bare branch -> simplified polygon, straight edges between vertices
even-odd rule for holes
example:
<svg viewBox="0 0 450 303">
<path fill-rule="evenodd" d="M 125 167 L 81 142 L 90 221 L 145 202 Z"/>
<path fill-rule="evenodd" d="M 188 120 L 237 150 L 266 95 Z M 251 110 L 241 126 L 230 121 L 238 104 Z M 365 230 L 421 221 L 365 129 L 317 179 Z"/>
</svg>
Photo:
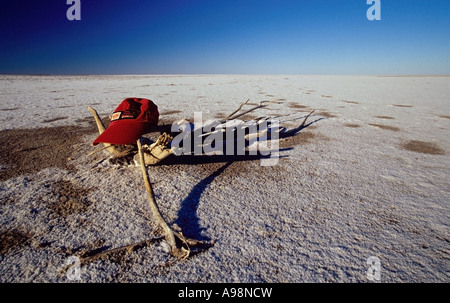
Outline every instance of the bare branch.
<svg viewBox="0 0 450 303">
<path fill-rule="evenodd" d="M 106 129 L 96 110 L 94 108 L 90 107 L 88 107 L 88 109 L 93 115 L 98 128 L 99 134 L 102 134 L 105 130 Z M 121 151 L 120 151 L 112 144 L 107 143 L 103 143 L 109 153 L 114 156 L 117 157 L 122 155 Z"/>
<path fill-rule="evenodd" d="M 105 258 L 113 254 L 130 253 L 144 247 L 148 246 L 153 243 L 161 240 L 165 237 L 158 237 L 150 239 L 141 241 L 136 243 L 102 251 L 98 252 L 94 251 L 86 251 L 81 253 L 79 257 L 81 264 L 87 264 L 103 258 Z"/>
<path fill-rule="evenodd" d="M 233 112 L 227 117 L 224 119 L 227 120 L 231 119 L 232 116 L 241 110 L 244 105 L 248 103 L 250 99 L 246 99 L 248 100 L 240 104 L 240 106 Z"/>
<path fill-rule="evenodd" d="M 239 108 L 226 118 L 220 121 L 221 123 L 225 123 L 227 120 L 231 120 L 236 119 L 242 116 L 258 109 L 263 108 L 268 106 L 272 103 L 276 101 L 275 100 L 269 101 L 261 101 L 260 104 L 248 110 L 243 112 L 244 113 L 236 114 L 236 113 L 240 111 L 242 108 L 249 100 L 245 101 L 247 102 L 242 103 L 239 107 Z"/>
<path fill-rule="evenodd" d="M 305 125 L 306 121 L 311 115 L 315 110 L 312 110 L 304 119 L 301 125 L 299 126 L 302 127 Z"/>
<path fill-rule="evenodd" d="M 140 164 L 145 186 L 148 196 L 150 205 L 153 215 L 157 222 L 164 230 L 166 239 L 171 248 L 173 254 L 180 254 L 176 245 L 175 236 L 172 230 L 168 225 L 162 216 L 156 203 L 154 198 L 154 194 L 148 174 L 144 159 L 144 155 L 142 149 L 142 145 L 139 138 L 137 141 L 138 149 Z"/>
</svg>

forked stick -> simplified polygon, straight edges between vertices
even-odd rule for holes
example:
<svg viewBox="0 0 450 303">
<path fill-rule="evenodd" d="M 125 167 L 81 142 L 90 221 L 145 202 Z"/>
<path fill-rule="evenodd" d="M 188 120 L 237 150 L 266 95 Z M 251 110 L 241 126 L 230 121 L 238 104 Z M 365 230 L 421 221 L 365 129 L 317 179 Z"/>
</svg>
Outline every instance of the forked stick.
<svg viewBox="0 0 450 303">
<path fill-rule="evenodd" d="M 256 106 L 248 110 L 243 112 L 244 113 L 237 114 L 242 108 L 245 104 L 247 104 L 250 99 L 248 99 L 248 100 L 244 102 L 239 106 L 237 110 L 236 110 L 227 117 L 224 119 L 220 121 L 220 123 L 224 123 L 228 120 L 232 120 L 242 116 L 256 110 L 260 108 L 263 108 L 268 106 L 272 103 L 276 101 L 275 100 L 269 101 L 262 101 Z"/>
<path fill-rule="evenodd" d="M 97 111 L 93 108 L 92 107 L 88 107 L 88 109 L 93 115 L 95 120 L 100 134 L 102 134 L 105 130 L 106 129 L 102 121 L 99 116 Z"/>
<path fill-rule="evenodd" d="M 150 239 L 108 250 L 98 252 L 94 251 L 85 251 L 79 255 L 81 264 L 86 264 L 115 253 L 127 252 L 131 252 L 137 249 L 148 245 L 163 238 L 165 238 L 171 249 L 171 254 L 179 259 L 185 259 L 189 257 L 190 253 L 190 246 L 205 245 L 207 242 L 186 238 L 184 237 L 181 232 L 176 232 L 171 229 L 163 218 L 155 201 L 154 194 L 148 174 L 144 161 L 144 156 L 143 154 L 141 140 L 137 140 L 138 152 L 145 187 L 148 194 L 151 210 L 160 227 L 162 227 L 165 233 L 164 237 Z M 177 238 L 188 248 L 181 247 L 180 249 L 177 245 L 176 238 Z M 68 265 L 61 270 L 65 271 L 73 265 Z"/>
<path fill-rule="evenodd" d="M 102 134 L 105 130 L 106 129 L 96 110 L 94 108 L 90 107 L 88 107 L 88 109 L 93 115 L 98 128 L 99 134 Z M 107 149 L 108 152 L 114 156 L 121 156 L 122 154 L 113 144 L 105 143 L 103 143 L 104 147 L 103 149 Z"/>
<path fill-rule="evenodd" d="M 224 119 L 226 120 L 230 119 L 233 115 L 240 111 L 244 105 L 248 103 L 250 99 L 247 99 L 245 102 L 241 103 L 239 107 L 233 112 L 228 116 Z"/>
<path fill-rule="evenodd" d="M 299 126 L 302 127 L 305 125 L 306 121 L 311 115 L 313 113 L 314 113 L 315 110 L 313 110 L 307 115 L 306 116 L 303 121 L 301 125 Z"/>
<path fill-rule="evenodd" d="M 164 230 L 166 239 L 171 248 L 171 252 L 174 256 L 183 258 L 188 257 L 189 251 L 183 248 L 178 248 L 176 244 L 175 235 L 172 229 L 171 229 L 163 218 L 156 203 L 154 198 L 154 194 L 149 178 L 147 170 L 144 159 L 144 155 L 142 149 L 142 145 L 140 139 L 138 139 L 137 142 L 140 164 L 145 186 L 148 196 L 151 208 L 153 215 L 157 222 Z"/>
<path fill-rule="evenodd" d="M 189 246 L 193 246 L 209 244 L 206 242 L 187 238 L 183 236 L 181 232 L 176 232 L 171 229 L 168 225 L 162 216 L 157 205 L 155 201 L 154 194 L 148 174 L 145 164 L 144 154 L 143 154 L 141 141 L 137 139 L 138 152 L 142 174 L 143 174 L 144 183 L 148 196 L 150 205 L 153 215 L 157 221 L 157 222 L 163 229 L 165 233 L 166 242 L 167 241 L 171 248 L 171 254 L 178 258 L 184 259 L 188 258 L 190 254 L 190 250 Z M 181 242 L 187 246 L 187 249 L 183 247 L 178 247 L 176 240 L 177 237 Z"/>
</svg>

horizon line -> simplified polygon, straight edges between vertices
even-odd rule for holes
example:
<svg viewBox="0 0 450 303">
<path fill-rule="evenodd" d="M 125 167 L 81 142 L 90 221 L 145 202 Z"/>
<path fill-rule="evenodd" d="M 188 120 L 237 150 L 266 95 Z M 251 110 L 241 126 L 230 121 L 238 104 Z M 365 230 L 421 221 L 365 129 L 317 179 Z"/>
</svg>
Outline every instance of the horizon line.
<svg viewBox="0 0 450 303">
<path fill-rule="evenodd" d="M 71 73 L 64 74 L 56 73 L 52 74 L 44 73 L 0 73 L 0 76 L 46 76 L 50 77 L 55 76 L 87 76 L 85 77 L 94 76 L 216 76 L 225 75 L 248 76 L 268 75 L 269 76 L 358 76 L 381 77 L 450 77 L 450 74 L 380 74 L 355 74 L 341 73 L 343 74 L 335 73 L 274 73 L 147 73 L 139 73 L 135 74 L 129 73 L 110 73 L 112 74 L 104 73 L 91 73 L 69 74 Z"/>
</svg>

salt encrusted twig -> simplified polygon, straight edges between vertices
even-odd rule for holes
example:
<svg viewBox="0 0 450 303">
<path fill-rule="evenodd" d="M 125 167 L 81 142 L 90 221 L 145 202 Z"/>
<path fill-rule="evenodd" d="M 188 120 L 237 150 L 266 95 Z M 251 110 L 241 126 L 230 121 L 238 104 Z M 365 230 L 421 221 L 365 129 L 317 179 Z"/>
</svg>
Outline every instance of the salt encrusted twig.
<svg viewBox="0 0 450 303">
<path fill-rule="evenodd" d="M 242 116 L 258 109 L 263 108 L 268 106 L 272 103 L 276 101 L 275 100 L 269 101 L 261 101 L 258 105 L 243 112 L 244 113 L 237 114 L 242 108 L 245 104 L 247 104 L 250 99 L 248 99 L 248 100 L 244 102 L 239 106 L 237 110 L 236 110 L 226 118 L 220 121 L 221 123 L 225 123 L 227 120 L 231 120 L 236 119 Z"/>
<path fill-rule="evenodd" d="M 189 246 L 195 246 L 212 244 L 206 242 L 193 239 L 186 238 L 181 232 L 175 232 L 167 223 L 164 219 L 160 212 L 155 200 L 153 191 L 144 160 L 144 155 L 142 149 L 142 145 L 140 139 L 137 142 L 137 143 L 141 169 L 143 175 L 144 183 L 148 196 L 150 205 L 153 215 L 157 221 L 159 225 L 164 231 L 166 240 L 171 248 L 171 254 L 176 257 L 184 259 L 189 257 L 191 251 Z M 176 239 L 180 240 L 184 246 L 178 244 Z"/>
<path fill-rule="evenodd" d="M 239 107 L 233 112 L 225 118 L 225 120 L 229 120 L 232 116 L 241 110 L 244 105 L 248 103 L 250 99 L 247 99 L 245 102 L 241 103 Z"/>
<path fill-rule="evenodd" d="M 148 195 L 150 207 L 158 225 L 164 230 L 165 235 L 162 237 L 145 240 L 135 243 L 103 251 L 85 251 L 79 255 L 81 265 L 82 264 L 86 264 L 113 254 L 122 253 L 129 253 L 139 248 L 147 246 L 154 242 L 165 238 L 171 249 L 170 253 L 175 257 L 179 259 L 185 259 L 189 257 L 191 253 L 190 246 L 195 246 L 208 244 L 207 242 L 186 238 L 181 232 L 175 232 L 166 222 L 160 212 L 155 200 L 154 194 L 148 174 L 144 159 L 142 148 L 141 139 L 138 139 L 137 143 L 139 159 L 145 187 Z M 62 269 L 65 271 L 72 265 L 69 265 Z"/>
<path fill-rule="evenodd" d="M 313 114 L 315 110 L 313 110 L 307 115 L 306 116 L 303 121 L 301 125 L 300 126 L 300 127 L 304 127 L 305 124 L 307 120 L 312 114 L 312 112 Z"/>
<path fill-rule="evenodd" d="M 140 138 L 137 142 L 140 164 L 145 186 L 148 196 L 150 205 L 153 215 L 157 222 L 159 226 L 163 228 L 165 235 L 166 240 L 170 246 L 172 255 L 182 258 L 187 258 L 189 255 L 189 251 L 182 247 L 178 248 L 175 239 L 175 235 L 172 229 L 168 225 L 162 216 L 156 203 L 154 198 L 154 194 L 148 174 L 147 169 L 145 163 Z"/>
<path fill-rule="evenodd" d="M 130 253 L 138 249 L 143 247 L 148 246 L 153 243 L 161 240 L 165 237 L 158 237 L 141 241 L 136 243 L 131 244 L 122 246 L 115 248 L 102 251 L 98 251 L 94 250 L 90 251 L 85 251 L 79 254 L 80 261 L 81 265 L 84 265 L 109 256 L 115 254 Z M 70 264 L 66 269 L 71 266 Z"/>
<path fill-rule="evenodd" d="M 88 110 L 93 114 L 99 133 L 101 134 L 105 131 L 105 127 L 97 112 L 94 108 L 90 107 L 88 107 Z M 111 155 L 116 156 L 120 156 L 122 155 L 121 151 L 120 151 L 112 144 L 107 143 L 103 143 L 104 146 L 108 151 Z"/>
</svg>

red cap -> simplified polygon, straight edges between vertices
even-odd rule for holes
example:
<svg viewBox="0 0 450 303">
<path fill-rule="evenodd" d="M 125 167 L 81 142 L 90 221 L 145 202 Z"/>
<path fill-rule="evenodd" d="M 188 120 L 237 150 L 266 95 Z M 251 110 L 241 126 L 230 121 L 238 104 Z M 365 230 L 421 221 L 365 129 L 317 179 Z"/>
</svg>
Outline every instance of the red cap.
<svg viewBox="0 0 450 303">
<path fill-rule="evenodd" d="M 96 145 L 100 143 L 108 143 L 118 145 L 124 145 L 134 143 L 144 134 L 150 131 L 151 126 L 157 125 L 159 116 L 158 108 L 151 100 L 140 98 L 127 98 L 116 108 L 113 114 L 109 125 L 104 132 L 93 141 L 93 145 Z"/>
</svg>

